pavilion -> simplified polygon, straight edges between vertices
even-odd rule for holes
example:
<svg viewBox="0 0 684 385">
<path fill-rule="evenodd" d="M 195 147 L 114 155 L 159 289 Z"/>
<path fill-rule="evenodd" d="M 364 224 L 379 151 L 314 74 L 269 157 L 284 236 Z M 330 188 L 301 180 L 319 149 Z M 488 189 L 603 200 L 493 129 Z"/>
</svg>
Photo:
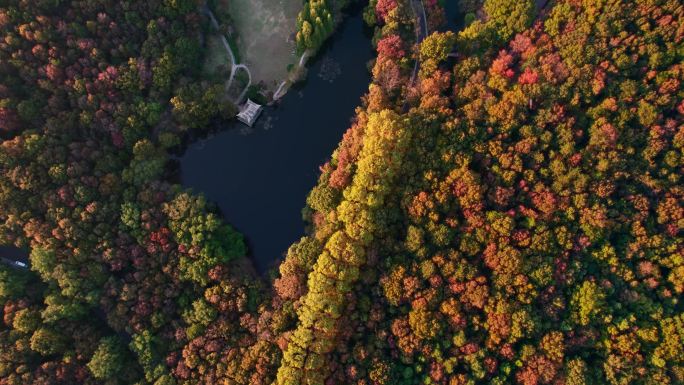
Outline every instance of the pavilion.
<svg viewBox="0 0 684 385">
<path fill-rule="evenodd" d="M 238 120 L 247 125 L 252 127 L 255 121 L 257 120 L 263 109 L 263 106 L 254 102 L 247 98 L 247 102 L 241 106 L 239 114 L 237 116 Z"/>
</svg>

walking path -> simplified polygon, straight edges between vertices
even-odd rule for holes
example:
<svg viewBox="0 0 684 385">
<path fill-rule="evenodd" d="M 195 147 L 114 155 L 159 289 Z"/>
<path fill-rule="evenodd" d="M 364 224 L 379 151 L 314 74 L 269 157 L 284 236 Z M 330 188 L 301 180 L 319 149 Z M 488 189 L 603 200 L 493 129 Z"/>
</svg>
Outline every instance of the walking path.
<svg viewBox="0 0 684 385">
<path fill-rule="evenodd" d="M 235 72 L 239 69 L 244 69 L 246 72 L 248 76 L 248 81 L 246 85 L 241 93 L 236 100 L 236 104 L 240 104 L 246 95 L 252 82 L 251 73 L 246 65 L 241 64 L 237 64 L 239 65 L 234 66 Z M 229 89 L 230 85 L 231 84 L 226 88 Z M 232 80 L 232 75 L 231 78 Z"/>
<path fill-rule="evenodd" d="M 284 91 L 288 90 L 287 89 L 286 87 L 288 84 L 288 80 L 283 80 L 279 85 L 277 89 L 274 93 L 273 96 L 273 101 L 277 100 L 284 95 Z M 301 55 L 301 56 L 298 63 L 298 67 L 303 67 L 306 63 L 306 58 L 307 60 L 310 54 L 308 50 Z M 282 93 L 283 95 L 280 94 Z"/>
<path fill-rule="evenodd" d="M 277 100 L 283 95 L 279 95 L 287 84 L 287 80 L 283 80 L 279 85 L 276 91 L 274 92 L 273 96 L 273 100 Z"/>
<path fill-rule="evenodd" d="M 240 69 L 245 70 L 248 76 L 248 83 L 235 102 L 238 104 L 242 101 L 248 90 L 251 85 L 252 77 L 250 70 L 245 64 L 237 64 L 236 59 L 230 46 L 224 34 L 219 34 L 223 45 L 230 57 L 231 61 L 231 71 L 228 83 L 225 90 L 229 90 L 232 85 L 236 72 Z M 213 13 L 205 3 L 200 10 L 209 17 L 212 26 L 215 30 L 219 31 L 219 25 Z"/>
</svg>

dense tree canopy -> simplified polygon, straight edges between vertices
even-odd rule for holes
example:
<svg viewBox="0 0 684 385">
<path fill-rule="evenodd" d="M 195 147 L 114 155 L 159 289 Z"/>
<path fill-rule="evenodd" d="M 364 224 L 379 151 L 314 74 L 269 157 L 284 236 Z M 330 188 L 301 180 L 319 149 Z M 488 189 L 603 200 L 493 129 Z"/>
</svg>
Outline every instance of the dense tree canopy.
<svg viewBox="0 0 684 385">
<path fill-rule="evenodd" d="M 684 384 L 684 193 L 682 182 L 684 151 L 684 6 L 678 0 L 557 0 L 536 11 L 534 1 L 460 1 L 473 18 L 463 31 L 434 33 L 416 45 L 416 20 L 410 0 L 371 0 L 363 17 L 375 29 L 376 59 L 369 65 L 374 78 L 349 128 L 308 197 L 304 215 L 311 226 L 306 236 L 290 247 L 271 284 L 254 276 L 242 237 L 226 224 L 204 198 L 168 182 L 168 153 L 188 131 L 201 130 L 223 109 L 216 103 L 219 89 L 195 70 L 202 55 L 200 17 L 194 1 L 15 1 L 0 6 L 0 243 L 31 248 L 29 271 L 0 266 L 0 384 L 240 384 L 261 385 L 518 384 L 522 385 L 647 384 Z M 330 34 L 341 2 L 304 1 L 296 43 L 300 50 L 317 49 Z M 444 19 L 439 1 L 424 3 L 431 27 Z"/>
<path fill-rule="evenodd" d="M 296 42 L 298 50 L 301 54 L 307 50 L 317 50 L 332 33 L 334 26 L 334 16 L 333 2 L 329 0 L 306 0 L 303 9 L 299 14 L 297 20 L 298 31 L 296 35 Z"/>
<path fill-rule="evenodd" d="M 684 382 L 684 363 L 681 359 L 683 190 L 680 134 L 684 120 L 682 6 L 678 1 L 642 2 L 617 1 L 601 2 L 556 1 L 534 20 L 534 2 L 485 1 L 479 19 L 459 34 L 433 34 L 418 47 L 421 69 L 418 81 L 411 87 L 401 69 L 391 83 L 387 76 L 393 66 L 402 68 L 407 39 L 384 25 L 388 11 L 403 4 L 377 1 L 364 15 L 382 29 L 368 102 L 334 154 L 308 200 L 316 231 L 298 245 L 317 244 L 317 248 L 291 249 L 276 282 L 277 296 L 297 309 L 297 325 L 288 339 L 277 383 L 436 384 L 676 384 Z M 393 147 L 388 159 L 402 158 L 398 169 L 378 162 L 371 170 L 394 173 L 392 179 L 368 175 L 368 151 L 376 146 L 377 114 L 390 126 L 395 120 L 406 122 L 381 140 Z M 356 192 L 379 188 L 384 194 L 368 196 L 364 211 L 358 205 Z M 393 143 L 394 134 L 411 133 L 407 151 Z M 357 256 L 360 264 L 339 264 L 338 254 Z M 453 46 L 457 55 L 454 63 L 447 60 Z M 387 108 L 403 112 L 398 116 L 387 114 Z"/>
<path fill-rule="evenodd" d="M 195 69 L 203 54 L 199 36 L 201 19 L 195 1 L 103 1 L 11 1 L 0 4 L 0 121 L 2 140 L 0 144 L 0 243 L 29 247 L 31 273 L 0 269 L 0 297 L 2 301 L 0 384 L 147 383 L 174 384 L 174 366 L 186 344 L 206 330 L 206 318 L 183 317 L 192 309 L 205 309 L 208 314 L 217 313 L 218 303 L 201 301 L 217 268 L 227 280 L 234 274 L 242 276 L 252 290 L 243 294 L 251 299 L 262 291 L 251 279 L 249 266 L 240 261 L 247 251 L 241 236 L 221 221 L 204 199 L 167 184 L 168 148 L 178 144 L 187 129 L 204 129 L 224 104 L 215 85 L 201 78 Z"/>
</svg>

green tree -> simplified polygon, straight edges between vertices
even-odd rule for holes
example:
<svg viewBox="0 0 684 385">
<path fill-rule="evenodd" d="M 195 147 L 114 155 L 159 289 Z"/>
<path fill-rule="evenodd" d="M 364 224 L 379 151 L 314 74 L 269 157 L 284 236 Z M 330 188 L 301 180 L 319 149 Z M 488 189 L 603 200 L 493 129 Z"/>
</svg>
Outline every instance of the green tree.
<svg viewBox="0 0 684 385">
<path fill-rule="evenodd" d="M 166 93 L 170 91 L 173 79 L 178 71 L 177 65 L 175 63 L 175 59 L 170 51 L 166 51 L 162 56 L 157 63 L 152 69 L 153 78 L 153 83 L 162 93 Z"/>
<path fill-rule="evenodd" d="M 435 32 L 425 38 L 420 46 L 420 55 L 422 63 L 421 71 L 422 71 L 428 74 L 434 71 L 440 63 L 447 59 L 453 48 L 456 41 L 456 35 L 450 31 L 445 32 Z"/>
<path fill-rule="evenodd" d="M 122 171 L 122 176 L 124 181 L 136 185 L 141 185 L 157 178 L 162 174 L 166 160 L 166 155 L 162 150 L 158 148 L 149 140 L 145 139 L 137 141 L 133 148 L 133 157 L 128 168 Z"/>
<path fill-rule="evenodd" d="M 223 101 L 223 89 L 221 85 L 207 86 L 203 87 L 201 84 L 193 83 L 181 87 L 177 90 L 176 95 L 171 99 L 172 111 L 175 118 L 180 124 L 187 128 L 195 129 L 207 126 L 211 118 L 216 116 L 220 112 Z"/>
<path fill-rule="evenodd" d="M 216 214 L 209 212 L 206 206 L 206 200 L 202 197 L 193 196 L 186 192 L 181 192 L 171 202 L 164 204 L 163 209 L 169 219 L 169 227 L 174 234 L 177 243 L 189 249 L 196 250 L 190 255 L 181 255 L 179 270 L 180 268 L 182 278 L 195 281 L 204 285 L 208 281 L 207 272 L 213 267 L 246 254 L 246 246 L 242 236 L 229 226 L 224 224 Z"/>
<path fill-rule="evenodd" d="M 25 294 L 25 286 L 28 279 L 27 275 L 10 269 L 4 266 L 0 266 L 0 300 L 2 301 L 20 296 Z"/>
<path fill-rule="evenodd" d="M 573 317 L 579 324 L 585 326 L 598 318 L 605 310 L 605 301 L 606 295 L 602 289 L 593 281 L 585 281 L 572 293 L 571 306 Z"/>
<path fill-rule="evenodd" d="M 535 16 L 535 1 L 531 0 L 510 1 L 508 0 L 485 0 L 484 5 L 484 9 L 490 19 L 486 23 L 493 25 L 501 41 L 508 41 L 514 34 L 522 32 L 530 26 Z"/>
<path fill-rule="evenodd" d="M 63 352 L 67 345 L 67 338 L 60 332 L 50 327 L 44 326 L 36 330 L 32 335 L 30 339 L 30 348 L 34 351 L 46 356 L 47 356 Z"/>
<path fill-rule="evenodd" d="M 112 336 L 101 339 L 87 366 L 95 378 L 102 380 L 117 378 L 125 368 L 124 367 L 126 350 L 117 337 Z"/>
</svg>

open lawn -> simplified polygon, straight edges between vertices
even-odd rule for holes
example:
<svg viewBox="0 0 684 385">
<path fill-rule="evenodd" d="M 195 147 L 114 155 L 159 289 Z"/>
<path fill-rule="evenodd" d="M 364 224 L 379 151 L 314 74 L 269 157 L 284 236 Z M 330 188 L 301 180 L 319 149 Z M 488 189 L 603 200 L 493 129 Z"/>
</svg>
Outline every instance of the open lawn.
<svg viewBox="0 0 684 385">
<path fill-rule="evenodd" d="M 277 88 L 278 84 L 287 77 L 287 68 L 289 64 L 297 63 L 298 58 L 294 56 L 294 35 L 296 28 L 296 18 L 302 4 L 301 0 L 217 0 L 217 7 L 227 7 L 238 35 L 237 43 L 243 63 L 249 67 L 255 84 L 263 81 L 267 88 L 273 91 Z"/>
</svg>

